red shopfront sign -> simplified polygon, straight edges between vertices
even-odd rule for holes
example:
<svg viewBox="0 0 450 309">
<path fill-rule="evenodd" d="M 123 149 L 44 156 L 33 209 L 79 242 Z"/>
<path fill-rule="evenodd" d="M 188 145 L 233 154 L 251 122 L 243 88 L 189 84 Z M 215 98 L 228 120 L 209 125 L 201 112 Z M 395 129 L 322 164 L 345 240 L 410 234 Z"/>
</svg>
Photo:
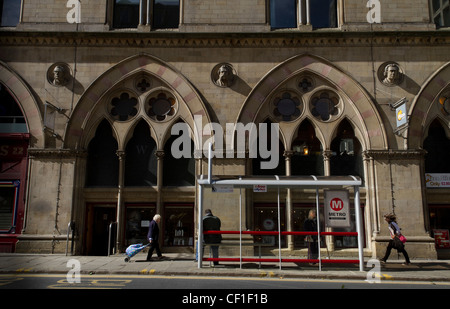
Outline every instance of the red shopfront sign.
<svg viewBox="0 0 450 309">
<path fill-rule="evenodd" d="M 441 249 L 446 249 L 450 248 L 450 243 L 449 230 L 443 229 L 435 229 L 433 230 L 434 234 L 436 248 Z"/>
<path fill-rule="evenodd" d="M 7 141 L 2 141 L 0 144 L 0 160 L 5 161 L 13 161 L 20 160 L 27 155 L 28 143 L 27 141 L 23 141 L 5 140 Z"/>
</svg>

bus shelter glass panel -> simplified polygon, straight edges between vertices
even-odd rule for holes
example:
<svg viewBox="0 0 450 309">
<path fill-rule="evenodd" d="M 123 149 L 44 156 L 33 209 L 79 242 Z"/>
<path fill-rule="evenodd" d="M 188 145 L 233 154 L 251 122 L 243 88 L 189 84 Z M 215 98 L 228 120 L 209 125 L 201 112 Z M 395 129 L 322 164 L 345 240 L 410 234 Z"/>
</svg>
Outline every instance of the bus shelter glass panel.
<svg viewBox="0 0 450 309">
<path fill-rule="evenodd" d="M 255 231 L 271 231 L 278 232 L 278 208 L 276 204 L 259 204 L 254 206 L 254 213 Z M 255 235 L 255 242 L 261 242 L 265 244 L 269 244 L 274 246 L 278 246 L 279 242 L 279 237 L 276 235 Z M 280 205 L 280 219 L 281 231 L 286 231 L 285 220 L 285 209 L 284 205 Z M 286 243 L 286 236 L 281 236 L 281 246 L 284 247 Z"/>
</svg>

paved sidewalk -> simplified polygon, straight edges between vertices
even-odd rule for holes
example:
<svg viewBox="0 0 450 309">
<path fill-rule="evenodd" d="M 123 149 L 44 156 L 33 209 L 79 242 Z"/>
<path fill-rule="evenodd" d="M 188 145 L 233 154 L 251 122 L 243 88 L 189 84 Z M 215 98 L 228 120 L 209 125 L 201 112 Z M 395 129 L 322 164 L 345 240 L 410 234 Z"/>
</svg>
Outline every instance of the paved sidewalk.
<svg viewBox="0 0 450 309">
<path fill-rule="evenodd" d="M 222 262 L 216 267 L 210 266 L 210 262 L 203 262 L 202 268 L 198 268 L 198 263 L 193 260 L 193 254 L 179 253 L 171 253 L 165 254 L 166 258 L 162 260 L 146 261 L 146 253 L 141 252 L 132 258 L 130 262 L 125 262 L 122 254 L 106 257 L 80 256 L 68 256 L 57 254 L 16 254 L 0 253 L 0 274 L 20 274 L 27 273 L 66 274 L 72 267 L 70 260 L 74 259 L 79 262 L 81 274 L 109 274 L 126 275 L 197 276 L 209 276 L 213 277 L 224 276 L 288 278 L 331 279 L 349 279 L 366 280 L 373 267 L 366 258 L 364 272 L 359 271 L 359 266 L 352 264 L 323 264 L 320 272 L 318 265 L 283 263 L 280 270 L 279 263 L 263 263 L 260 269 L 258 263 L 243 263 L 242 269 L 238 262 Z M 382 280 L 446 281 L 450 283 L 450 260 L 412 260 L 412 265 L 404 266 L 401 261 L 393 261 L 381 265 L 381 273 L 373 276 Z"/>
</svg>

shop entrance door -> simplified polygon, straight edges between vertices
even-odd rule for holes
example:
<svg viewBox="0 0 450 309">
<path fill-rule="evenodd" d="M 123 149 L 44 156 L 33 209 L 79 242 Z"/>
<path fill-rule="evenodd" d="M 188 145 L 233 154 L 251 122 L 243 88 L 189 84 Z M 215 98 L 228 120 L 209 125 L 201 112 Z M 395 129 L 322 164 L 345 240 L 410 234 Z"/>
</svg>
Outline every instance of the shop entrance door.
<svg viewBox="0 0 450 309">
<path fill-rule="evenodd" d="M 109 230 L 110 224 L 116 221 L 116 208 L 105 206 L 93 206 L 90 211 L 90 215 L 88 218 L 88 234 L 87 251 L 88 255 L 104 256 L 108 255 L 108 248 Z M 112 235 L 110 247 L 113 248 L 115 240 L 115 233 L 116 235 L 115 228 L 111 233 Z"/>
</svg>

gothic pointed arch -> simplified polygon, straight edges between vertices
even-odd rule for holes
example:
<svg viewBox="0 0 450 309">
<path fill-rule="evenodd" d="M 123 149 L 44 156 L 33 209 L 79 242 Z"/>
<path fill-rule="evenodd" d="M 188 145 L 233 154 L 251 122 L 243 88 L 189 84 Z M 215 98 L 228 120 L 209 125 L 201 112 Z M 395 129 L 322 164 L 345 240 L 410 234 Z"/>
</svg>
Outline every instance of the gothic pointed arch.
<svg viewBox="0 0 450 309">
<path fill-rule="evenodd" d="M 11 68 L 5 63 L 0 60 L 0 83 L 5 86 L 8 91 L 14 98 L 17 103 L 20 107 L 25 118 L 28 130 L 30 134 L 30 143 L 32 147 L 39 148 L 43 148 L 45 145 L 45 138 L 43 122 L 40 106 L 41 106 L 31 90 L 23 79 Z"/>
<path fill-rule="evenodd" d="M 178 71 L 174 67 L 155 57 L 147 54 L 140 54 L 128 58 L 118 63 L 97 78 L 88 88 L 83 94 L 79 100 L 67 125 L 64 138 L 66 148 L 75 148 L 84 147 L 87 143 L 85 131 L 91 126 L 91 121 L 97 117 L 96 112 L 97 105 L 103 101 L 113 90 L 118 88 L 121 83 L 132 78 L 136 79 L 145 74 L 158 81 L 164 88 L 162 91 L 173 95 L 180 104 L 180 109 L 181 117 L 192 127 L 194 127 L 194 116 L 201 116 L 203 126 L 211 121 L 206 108 L 199 94 L 193 85 Z M 151 111 L 146 110 L 145 113 L 148 113 L 149 117 L 155 116 L 156 121 L 163 123 L 160 127 L 164 130 L 164 124 L 170 125 L 169 121 L 161 118 L 159 114 L 153 115 Z M 134 92 L 139 94 L 139 90 L 129 91 L 129 96 L 124 95 L 123 99 L 132 99 Z M 150 102 L 140 102 L 138 97 L 138 104 L 145 104 L 146 108 L 149 107 Z M 119 147 L 124 147 L 124 140 L 119 140 Z M 122 99 L 122 93 L 118 93 L 117 97 Z M 158 147 L 162 147 L 162 143 L 157 141 Z M 155 94 L 156 98 L 160 94 Z M 131 121 L 126 118 L 125 121 Z"/>
<path fill-rule="evenodd" d="M 262 114 L 271 112 L 266 107 L 268 102 L 284 85 L 286 81 L 296 79 L 298 91 L 306 93 L 311 91 L 308 77 L 312 76 L 321 80 L 327 85 L 317 91 L 336 93 L 345 106 L 347 115 L 351 111 L 348 107 L 352 108 L 351 115 L 353 122 L 361 133 L 365 142 L 365 149 L 388 149 L 388 141 L 382 119 L 368 92 L 355 80 L 348 74 L 328 61 L 320 57 L 308 54 L 302 54 L 288 59 L 269 71 L 253 89 L 244 103 L 238 115 L 237 123 L 258 122 Z M 293 110 L 293 102 L 291 108 L 280 111 L 283 116 L 287 115 L 291 117 L 285 125 L 280 125 L 281 130 L 291 131 L 289 135 L 293 136 L 295 126 L 289 125 L 289 121 L 294 121 L 297 114 L 300 122 L 308 112 L 310 116 L 320 115 L 322 123 L 332 123 L 343 114 L 336 113 L 328 115 L 323 115 L 318 112 L 312 111 L 311 103 L 300 100 L 299 108 L 301 113 L 287 114 L 288 110 Z M 318 96 L 323 93 L 317 92 Z M 326 144 L 329 145 L 329 139 Z"/>
<path fill-rule="evenodd" d="M 408 149 L 417 149 L 422 148 L 423 142 L 426 137 L 430 124 L 437 118 L 446 123 L 446 129 L 447 135 L 449 135 L 450 129 L 449 127 L 450 123 L 450 61 L 439 68 L 424 84 L 412 103 L 409 113 L 409 125 L 407 133 Z"/>
</svg>

